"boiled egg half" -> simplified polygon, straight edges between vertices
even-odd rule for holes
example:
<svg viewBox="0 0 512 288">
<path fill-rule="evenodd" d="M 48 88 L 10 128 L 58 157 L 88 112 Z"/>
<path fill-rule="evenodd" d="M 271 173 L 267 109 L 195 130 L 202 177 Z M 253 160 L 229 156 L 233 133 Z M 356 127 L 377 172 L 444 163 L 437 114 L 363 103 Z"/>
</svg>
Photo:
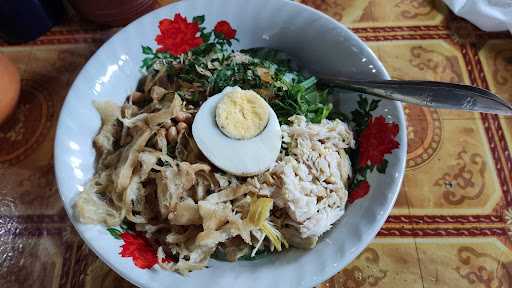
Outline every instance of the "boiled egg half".
<svg viewBox="0 0 512 288">
<path fill-rule="evenodd" d="M 194 119 L 192 126 L 193 137 L 202 153 L 217 167 L 233 175 L 244 176 L 256 175 L 264 172 L 273 166 L 279 154 L 281 146 L 281 132 L 279 122 L 275 113 L 265 100 L 255 92 L 251 90 L 243 90 L 238 87 L 226 87 L 223 91 L 211 97 L 201 106 Z"/>
</svg>

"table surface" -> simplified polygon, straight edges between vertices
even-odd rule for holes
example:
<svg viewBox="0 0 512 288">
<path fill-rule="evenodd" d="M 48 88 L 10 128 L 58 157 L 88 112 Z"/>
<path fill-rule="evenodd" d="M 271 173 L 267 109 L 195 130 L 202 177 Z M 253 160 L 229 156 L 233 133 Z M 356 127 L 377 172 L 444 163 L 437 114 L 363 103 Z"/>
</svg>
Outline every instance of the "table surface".
<svg viewBox="0 0 512 288">
<path fill-rule="evenodd" d="M 377 237 L 356 260 L 319 287 L 512 287 L 512 118 L 483 114 L 437 110 L 405 105 L 408 124 L 408 154 L 406 176 L 396 205 Z M 13 118 L 0 129 L 0 287 L 133 287 L 100 261 L 83 243 L 68 220 L 57 191 L 53 169 L 52 148 L 59 109 L 76 74 L 98 47 L 117 30 L 70 21 L 64 25 L 57 27 L 36 41 L 24 45 L 10 46 L 0 43 L 0 53 L 6 54 L 19 68 L 23 81 L 21 99 Z M 512 102 L 512 38 L 509 33 L 485 33 L 450 13 L 440 0 L 302 0 L 307 4 L 326 13 L 347 25 L 365 41 L 378 56 L 395 79 L 425 79 L 470 84 L 490 89 Z"/>
</svg>

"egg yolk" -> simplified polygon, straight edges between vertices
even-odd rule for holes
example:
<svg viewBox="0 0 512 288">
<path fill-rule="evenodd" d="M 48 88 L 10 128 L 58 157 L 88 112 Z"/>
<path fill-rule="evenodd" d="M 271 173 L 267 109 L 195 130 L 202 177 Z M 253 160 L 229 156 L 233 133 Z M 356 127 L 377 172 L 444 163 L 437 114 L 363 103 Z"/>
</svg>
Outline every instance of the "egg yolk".
<svg viewBox="0 0 512 288">
<path fill-rule="evenodd" d="M 221 131 L 226 135 L 231 138 L 243 140 L 252 138 L 259 134 L 266 126 L 269 120 L 269 116 L 268 105 L 265 100 L 252 90 L 229 91 L 216 106 L 216 122 Z"/>
</svg>

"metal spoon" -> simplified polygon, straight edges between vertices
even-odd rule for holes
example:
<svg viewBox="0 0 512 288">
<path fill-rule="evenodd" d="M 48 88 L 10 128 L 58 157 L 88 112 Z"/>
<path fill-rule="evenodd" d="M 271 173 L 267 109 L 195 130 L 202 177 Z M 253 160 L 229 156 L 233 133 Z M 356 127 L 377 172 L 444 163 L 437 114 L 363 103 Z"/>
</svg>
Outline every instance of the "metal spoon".
<svg viewBox="0 0 512 288">
<path fill-rule="evenodd" d="M 402 102 L 435 108 L 463 110 L 466 111 L 492 113 L 504 115 L 512 115 L 512 105 L 508 103 L 498 96 L 487 90 L 473 86 L 442 82 L 433 81 L 399 80 L 349 80 L 341 77 L 316 75 L 319 80 L 319 82 L 327 86 L 336 87 L 367 94 L 378 97 Z M 277 49 L 263 47 L 265 48 L 254 48 L 246 50 L 252 55 L 263 57 L 270 57 L 284 61 L 289 60 L 291 67 L 300 67 L 299 62 L 291 57 L 283 51 Z"/>
</svg>

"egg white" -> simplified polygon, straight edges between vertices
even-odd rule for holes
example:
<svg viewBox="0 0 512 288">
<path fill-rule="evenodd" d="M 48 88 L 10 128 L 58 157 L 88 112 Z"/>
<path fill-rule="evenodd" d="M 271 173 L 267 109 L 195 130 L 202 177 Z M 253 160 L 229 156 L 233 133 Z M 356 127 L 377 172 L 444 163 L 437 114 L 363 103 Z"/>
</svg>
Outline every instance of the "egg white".
<svg viewBox="0 0 512 288">
<path fill-rule="evenodd" d="M 194 119 L 192 126 L 192 134 L 199 148 L 209 161 L 219 168 L 231 174 L 241 176 L 250 176 L 260 174 L 264 172 L 273 166 L 279 154 L 281 146 L 281 132 L 279 122 L 277 116 L 271 107 L 267 103 L 269 114 L 269 121 L 263 131 L 256 136 L 250 139 L 241 140 L 233 139 L 225 135 L 216 124 L 216 106 L 227 92 L 236 91 L 240 91 L 240 87 L 226 87 L 223 91 L 209 98 L 206 102 L 202 104 Z"/>
</svg>

